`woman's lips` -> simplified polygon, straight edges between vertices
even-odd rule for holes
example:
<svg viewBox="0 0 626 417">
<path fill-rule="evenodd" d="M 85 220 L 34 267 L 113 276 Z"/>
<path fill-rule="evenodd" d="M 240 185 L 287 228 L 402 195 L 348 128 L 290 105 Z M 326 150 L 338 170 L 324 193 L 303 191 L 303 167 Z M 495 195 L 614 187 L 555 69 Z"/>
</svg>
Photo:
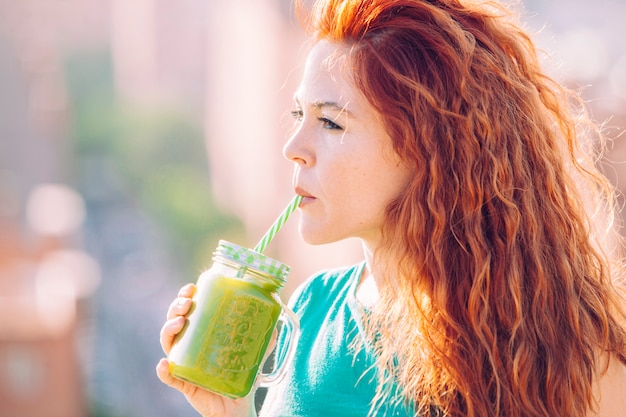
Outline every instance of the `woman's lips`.
<svg viewBox="0 0 626 417">
<path fill-rule="evenodd" d="M 301 196 L 302 198 L 301 203 L 300 201 L 299 207 L 309 204 L 315 200 L 316 198 L 301 188 L 297 187 L 295 189 L 295 193 Z"/>
<path fill-rule="evenodd" d="M 303 197 L 299 205 L 299 207 L 302 207 L 307 205 L 313 202 L 315 199 L 314 197 L 304 196 Z"/>
</svg>

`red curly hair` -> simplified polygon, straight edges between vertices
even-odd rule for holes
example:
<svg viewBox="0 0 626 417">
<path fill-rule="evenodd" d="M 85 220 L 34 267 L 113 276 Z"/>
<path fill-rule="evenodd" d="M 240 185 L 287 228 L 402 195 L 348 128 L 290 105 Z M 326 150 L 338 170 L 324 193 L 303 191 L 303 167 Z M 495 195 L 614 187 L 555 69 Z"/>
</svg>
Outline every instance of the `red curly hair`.
<svg viewBox="0 0 626 417">
<path fill-rule="evenodd" d="M 594 405 L 592 389 L 601 355 L 609 352 L 626 363 L 626 343 L 621 296 L 614 281 L 615 269 L 594 237 L 598 235 L 587 202 L 604 204 L 603 215 L 612 217 L 615 197 L 609 184 L 580 149 L 582 133 L 594 133 L 593 139 L 601 138 L 599 129 L 594 128 L 584 113 L 573 112 L 572 104 L 582 110 L 580 99 L 542 73 L 533 41 L 512 19 L 513 15 L 496 3 L 453 0 L 318 0 L 307 20 L 314 39 L 350 46 L 349 60 L 356 85 L 381 115 L 398 154 L 415 165 L 415 175 L 405 193 L 392 202 L 386 213 L 385 246 L 376 254 L 379 261 L 393 259 L 398 276 L 388 277 L 382 292 L 383 314 L 373 319 L 378 362 L 386 381 L 396 381 L 406 396 L 424 415 L 435 410 L 444 416 L 551 416 L 584 417 Z M 376 402 L 393 400 L 382 383 Z"/>
</svg>

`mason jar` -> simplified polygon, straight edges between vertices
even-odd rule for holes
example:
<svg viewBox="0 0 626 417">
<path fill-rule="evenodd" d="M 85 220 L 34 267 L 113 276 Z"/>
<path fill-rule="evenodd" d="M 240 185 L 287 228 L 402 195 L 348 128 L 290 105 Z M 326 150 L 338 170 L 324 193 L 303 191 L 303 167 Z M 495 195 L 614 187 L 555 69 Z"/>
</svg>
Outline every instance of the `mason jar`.
<svg viewBox="0 0 626 417">
<path fill-rule="evenodd" d="M 294 353 L 299 333 L 299 323 L 296 315 L 284 305 L 278 295 L 286 280 L 289 270 L 287 265 L 249 249 L 221 240 L 214 253 L 212 267 L 198 277 L 196 291 L 182 331 L 177 336 L 168 357 L 170 372 L 173 376 L 219 394 L 232 398 L 241 398 L 251 392 L 253 386 L 267 387 L 275 384 L 281 380 Z M 275 329 L 279 321 L 283 323 L 280 331 L 286 331 L 287 349 L 283 357 L 277 359 L 273 371 L 267 374 L 260 372 Z"/>
</svg>

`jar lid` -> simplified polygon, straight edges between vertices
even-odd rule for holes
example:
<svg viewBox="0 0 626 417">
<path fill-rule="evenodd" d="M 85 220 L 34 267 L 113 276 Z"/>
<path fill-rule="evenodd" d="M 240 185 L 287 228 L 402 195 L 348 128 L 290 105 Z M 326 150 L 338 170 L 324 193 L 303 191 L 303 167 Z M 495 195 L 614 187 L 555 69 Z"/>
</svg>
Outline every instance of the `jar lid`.
<svg viewBox="0 0 626 417">
<path fill-rule="evenodd" d="M 284 283 L 291 268 L 283 263 L 255 251 L 224 240 L 220 240 L 215 253 L 242 265 L 246 267 L 251 268 L 263 273 L 272 275 L 280 280 Z"/>
</svg>

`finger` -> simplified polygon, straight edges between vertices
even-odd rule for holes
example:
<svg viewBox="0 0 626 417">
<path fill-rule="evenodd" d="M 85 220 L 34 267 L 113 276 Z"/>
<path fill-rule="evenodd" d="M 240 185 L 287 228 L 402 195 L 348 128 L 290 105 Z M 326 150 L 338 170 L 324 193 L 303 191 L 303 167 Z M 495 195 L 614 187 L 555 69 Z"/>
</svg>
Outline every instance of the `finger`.
<svg viewBox="0 0 626 417">
<path fill-rule="evenodd" d="M 173 343 L 174 339 L 178 333 L 182 330 L 185 324 L 186 319 L 181 315 L 166 322 L 161 329 L 160 334 L 160 343 L 163 350 L 168 355 Z"/>
<path fill-rule="evenodd" d="M 191 384 L 181 380 L 172 376 L 169 369 L 169 362 L 163 357 L 158 363 L 156 369 L 157 376 L 161 382 L 179 391 L 190 399 L 198 389 L 197 387 Z M 212 414 L 202 414 L 205 415 L 214 415 Z"/>
<path fill-rule="evenodd" d="M 184 383 L 183 381 L 173 377 L 170 373 L 169 368 L 169 362 L 163 357 L 158 363 L 156 368 L 156 372 L 158 377 L 160 381 L 167 385 L 180 391 L 182 391 L 184 387 Z"/>
<path fill-rule="evenodd" d="M 194 283 L 189 283 L 184 286 L 179 290 L 178 297 L 190 298 L 194 295 L 196 287 Z"/>
<path fill-rule="evenodd" d="M 189 310 L 191 306 L 192 302 L 191 298 L 177 297 L 171 304 L 168 309 L 167 314 L 167 320 L 170 320 L 178 316 L 182 316 L 186 314 Z"/>
</svg>

